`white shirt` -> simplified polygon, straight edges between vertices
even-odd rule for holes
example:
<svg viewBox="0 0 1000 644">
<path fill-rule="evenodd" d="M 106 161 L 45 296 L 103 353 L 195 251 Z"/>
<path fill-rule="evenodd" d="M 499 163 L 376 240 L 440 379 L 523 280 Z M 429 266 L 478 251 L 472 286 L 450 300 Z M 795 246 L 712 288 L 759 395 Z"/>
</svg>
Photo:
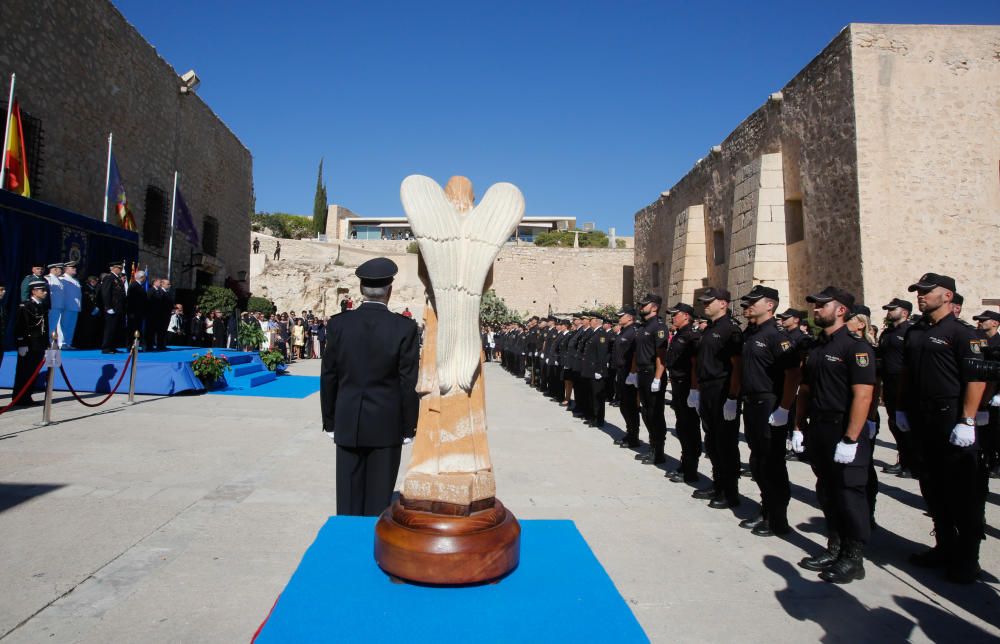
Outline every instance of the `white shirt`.
<svg viewBox="0 0 1000 644">
<path fill-rule="evenodd" d="M 64 287 L 60 278 L 52 274 L 48 274 L 45 278 L 49 285 L 49 296 L 51 309 L 61 310 L 65 308 L 65 302 Z"/>
<path fill-rule="evenodd" d="M 63 282 L 64 300 L 64 307 L 66 310 L 80 312 L 82 304 L 82 291 L 80 283 L 73 277 L 68 275 L 64 275 L 59 278 Z"/>
</svg>

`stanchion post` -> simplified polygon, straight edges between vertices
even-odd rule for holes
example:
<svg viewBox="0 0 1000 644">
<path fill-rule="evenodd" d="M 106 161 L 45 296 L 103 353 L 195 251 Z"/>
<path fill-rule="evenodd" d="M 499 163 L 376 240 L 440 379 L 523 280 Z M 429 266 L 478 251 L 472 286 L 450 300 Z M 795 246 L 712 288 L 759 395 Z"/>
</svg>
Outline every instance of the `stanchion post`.
<svg viewBox="0 0 1000 644">
<path fill-rule="evenodd" d="M 35 425 L 39 426 L 46 426 L 51 424 L 51 411 L 54 386 L 55 372 L 60 363 L 60 352 L 57 332 L 52 332 L 51 336 L 50 349 L 46 351 L 45 358 L 48 368 L 47 381 L 43 409 L 43 419 Z"/>
<path fill-rule="evenodd" d="M 135 385 L 137 368 L 138 352 L 138 347 L 140 335 L 139 330 L 135 331 L 133 344 L 131 350 L 131 359 L 130 382 L 129 386 L 128 399 L 125 404 L 130 405 L 134 404 Z"/>
</svg>

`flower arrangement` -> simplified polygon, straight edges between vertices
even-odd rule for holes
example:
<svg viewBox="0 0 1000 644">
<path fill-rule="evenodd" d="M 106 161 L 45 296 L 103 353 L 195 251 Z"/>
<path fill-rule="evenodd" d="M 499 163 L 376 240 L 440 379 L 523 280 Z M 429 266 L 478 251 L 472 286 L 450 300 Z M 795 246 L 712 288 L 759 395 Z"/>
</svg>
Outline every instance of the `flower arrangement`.
<svg viewBox="0 0 1000 644">
<path fill-rule="evenodd" d="M 284 363 L 284 356 L 279 350 L 271 350 L 269 351 L 261 351 L 259 354 L 261 359 L 264 364 L 270 371 L 274 371 Z"/>
<path fill-rule="evenodd" d="M 202 355 L 194 354 L 195 359 L 192 363 L 192 369 L 195 374 L 202 382 L 206 387 L 210 387 L 220 379 L 226 371 L 232 370 L 226 356 L 215 356 L 210 350 L 208 352 Z"/>
</svg>

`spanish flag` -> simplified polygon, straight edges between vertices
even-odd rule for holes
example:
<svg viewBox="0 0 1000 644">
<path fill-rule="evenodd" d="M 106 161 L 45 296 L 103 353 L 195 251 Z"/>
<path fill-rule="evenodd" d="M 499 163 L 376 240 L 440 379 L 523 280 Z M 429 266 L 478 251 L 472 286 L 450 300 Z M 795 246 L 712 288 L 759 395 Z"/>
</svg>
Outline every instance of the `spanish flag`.
<svg viewBox="0 0 1000 644">
<path fill-rule="evenodd" d="M 14 100 L 9 123 L 8 142 L 6 152 L 6 175 L 4 187 L 8 190 L 26 197 L 31 197 L 29 175 L 25 150 L 21 115 L 18 102 Z"/>
</svg>

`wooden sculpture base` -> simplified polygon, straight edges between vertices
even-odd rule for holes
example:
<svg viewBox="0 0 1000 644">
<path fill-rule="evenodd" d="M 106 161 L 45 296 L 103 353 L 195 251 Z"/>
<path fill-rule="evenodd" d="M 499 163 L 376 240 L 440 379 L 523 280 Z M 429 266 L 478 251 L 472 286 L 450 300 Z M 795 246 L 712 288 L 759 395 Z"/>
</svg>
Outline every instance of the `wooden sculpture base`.
<svg viewBox="0 0 1000 644">
<path fill-rule="evenodd" d="M 375 558 L 379 566 L 389 575 L 412 582 L 441 585 L 462 585 L 489 582 L 505 575 L 519 565 L 520 527 L 515 517 L 497 499 L 492 507 L 464 516 L 451 516 L 408 509 L 397 501 L 380 516 L 375 529 Z"/>
</svg>

